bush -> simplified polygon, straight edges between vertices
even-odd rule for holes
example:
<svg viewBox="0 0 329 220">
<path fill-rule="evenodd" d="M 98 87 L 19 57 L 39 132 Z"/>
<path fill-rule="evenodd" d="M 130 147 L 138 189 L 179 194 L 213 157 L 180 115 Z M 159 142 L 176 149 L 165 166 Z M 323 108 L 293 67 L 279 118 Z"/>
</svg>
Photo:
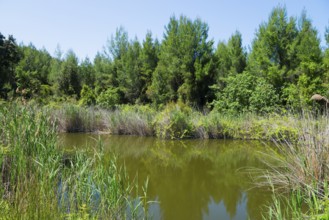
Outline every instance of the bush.
<svg viewBox="0 0 329 220">
<path fill-rule="evenodd" d="M 217 98 L 213 103 L 216 110 L 230 114 L 235 114 L 243 112 L 248 112 L 250 111 L 258 113 L 266 113 L 275 110 L 279 101 L 279 97 L 276 93 L 274 87 L 265 80 L 261 78 L 256 77 L 245 71 L 244 73 L 233 76 L 229 76 L 226 80 L 226 87 L 222 91 L 216 94 Z"/>
<path fill-rule="evenodd" d="M 157 115 L 154 122 L 155 132 L 157 137 L 168 139 L 179 139 L 192 137 L 192 130 L 193 126 L 189 117 L 192 113 L 192 109 L 186 105 L 182 103 L 169 103 L 162 112 Z"/>
<path fill-rule="evenodd" d="M 97 105 L 101 106 L 101 107 L 110 109 L 114 107 L 115 105 L 119 104 L 120 98 L 117 88 L 111 88 L 111 87 L 107 89 L 107 90 L 100 93 L 96 100 Z"/>
<path fill-rule="evenodd" d="M 297 84 L 291 84 L 287 86 L 283 89 L 283 98 L 289 106 L 295 109 L 302 110 L 300 109 L 310 108 L 311 106 L 321 110 L 321 105 L 317 105 L 313 106 L 310 104 L 314 104 L 311 99 L 312 95 L 317 94 L 315 93 L 322 94 L 326 94 L 326 89 L 323 88 L 323 83 L 320 79 L 319 77 L 314 77 L 312 78 L 304 74 L 302 74 L 299 78 Z M 323 107 L 325 107 L 325 105 L 322 106 Z"/>
<path fill-rule="evenodd" d="M 254 85 L 255 77 L 247 72 L 233 76 L 229 76 L 226 80 L 226 87 L 222 91 L 216 94 L 217 99 L 214 103 L 214 108 L 219 111 L 229 113 L 229 114 L 234 113 L 243 112 L 247 110 L 249 106 L 249 98 L 252 94 Z"/>
<path fill-rule="evenodd" d="M 256 81 L 256 86 L 249 99 L 250 106 L 249 109 L 254 112 L 259 113 L 266 113 L 273 112 L 277 109 L 279 100 L 279 97 L 274 88 L 271 84 L 267 83 L 264 79 L 260 78 Z"/>
<path fill-rule="evenodd" d="M 80 99 L 80 105 L 87 106 L 94 105 L 96 102 L 96 98 L 94 92 L 89 86 L 85 85 L 84 84 L 80 94 L 81 98 Z"/>
</svg>

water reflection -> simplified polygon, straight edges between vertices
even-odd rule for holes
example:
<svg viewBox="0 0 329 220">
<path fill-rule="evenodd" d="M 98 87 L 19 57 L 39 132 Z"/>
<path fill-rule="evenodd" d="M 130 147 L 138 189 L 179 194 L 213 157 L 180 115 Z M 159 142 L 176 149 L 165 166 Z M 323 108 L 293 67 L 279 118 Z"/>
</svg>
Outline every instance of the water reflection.
<svg viewBox="0 0 329 220">
<path fill-rule="evenodd" d="M 159 201 L 150 205 L 148 214 L 155 219 L 232 219 L 260 219 L 262 206 L 267 203 L 270 197 L 269 193 L 253 188 L 250 177 L 242 168 L 251 167 L 261 168 L 263 166 L 259 159 L 259 151 L 267 150 L 264 145 L 257 142 L 214 140 L 200 140 L 168 141 L 147 137 L 119 136 L 80 134 L 62 134 L 61 139 L 64 146 L 69 147 L 75 146 L 80 147 L 91 145 L 95 145 L 95 139 L 101 138 L 105 145 L 105 153 L 115 153 L 118 157 L 118 162 L 125 165 L 130 179 L 134 179 L 137 172 L 139 185 L 143 185 L 147 177 L 149 177 L 148 195 L 150 200 Z"/>
</svg>

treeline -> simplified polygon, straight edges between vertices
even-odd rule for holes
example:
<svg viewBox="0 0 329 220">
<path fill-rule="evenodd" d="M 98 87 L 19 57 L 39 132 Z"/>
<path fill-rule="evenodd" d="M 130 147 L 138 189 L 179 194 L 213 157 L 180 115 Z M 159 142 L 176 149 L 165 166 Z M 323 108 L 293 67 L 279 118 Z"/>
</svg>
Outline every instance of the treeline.
<svg viewBox="0 0 329 220">
<path fill-rule="evenodd" d="M 329 26 L 325 32 L 326 48 L 321 48 L 318 32 L 304 11 L 299 18 L 287 16 L 286 7 L 275 7 L 266 22 L 261 23 L 256 33 L 249 52 L 243 47 L 241 34 L 237 31 L 226 41 L 220 42 L 215 48 L 214 41 L 208 38 L 209 26 L 200 19 L 192 20 L 184 16 L 171 18 L 165 29 L 163 40 L 159 42 L 149 31 L 143 41 L 129 39 L 128 33 L 120 27 L 107 43 L 104 50 L 96 55 L 92 62 L 87 58 L 80 61 L 72 50 L 63 57 L 59 52 L 54 58 L 45 49 L 39 50 L 32 45 L 17 45 L 12 35 L 7 38 L 0 34 L 0 95 L 5 100 L 23 97 L 24 100 L 33 99 L 43 103 L 54 101 L 78 100 L 81 105 L 98 105 L 107 109 L 119 104 L 152 104 L 158 106 L 171 102 L 179 101 L 195 107 L 209 106 L 220 111 L 231 112 L 253 111 L 258 112 L 268 112 L 280 107 L 302 108 L 311 104 L 310 96 L 317 93 L 327 96 L 329 89 Z"/>
</svg>

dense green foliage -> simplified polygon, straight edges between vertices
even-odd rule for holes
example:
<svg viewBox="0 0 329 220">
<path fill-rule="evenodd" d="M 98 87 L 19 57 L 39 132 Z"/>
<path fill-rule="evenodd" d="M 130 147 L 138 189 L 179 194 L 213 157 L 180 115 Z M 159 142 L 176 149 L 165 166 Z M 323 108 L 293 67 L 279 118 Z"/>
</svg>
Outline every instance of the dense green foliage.
<svg viewBox="0 0 329 220">
<path fill-rule="evenodd" d="M 15 82 L 15 73 L 14 69 L 16 64 L 19 62 L 20 58 L 20 54 L 18 50 L 19 50 L 13 37 L 14 36 L 9 36 L 7 40 L 0 32 L 0 90 L 0 94 L 3 98 L 7 98 L 7 94 L 11 89 L 15 90 L 17 86 Z"/>
<path fill-rule="evenodd" d="M 304 10 L 299 18 L 287 16 L 285 7 L 275 7 L 271 13 L 267 21 L 260 24 L 249 51 L 242 46 L 243 36 L 237 30 L 226 42 L 221 40 L 215 49 L 214 40 L 208 38 L 209 25 L 199 19 L 192 20 L 184 16 L 177 18 L 173 15 L 165 28 L 163 40 L 159 42 L 149 31 L 142 42 L 137 39 L 130 40 L 127 32 L 121 26 L 108 41 L 103 51 L 98 53 L 92 62 L 87 58 L 79 60 L 73 51 L 69 51 L 64 57 L 59 49 L 53 58 L 45 49 L 39 50 L 32 45 L 17 45 L 14 38 L 0 35 L 0 94 L 2 99 L 13 99 L 19 97 L 24 101 L 32 99 L 42 103 L 53 101 L 77 100 L 83 106 L 99 105 L 104 108 L 112 108 L 121 104 L 152 104 L 156 106 L 164 106 L 170 102 L 181 102 L 194 107 L 202 108 L 206 106 L 224 112 L 238 113 L 242 111 L 251 111 L 259 113 L 270 112 L 279 108 L 291 108 L 298 109 L 312 105 L 311 96 L 316 93 L 326 96 L 329 88 L 329 29 L 325 31 L 326 48 L 321 48 L 318 32 Z"/>
<path fill-rule="evenodd" d="M 209 86 L 213 83 L 215 70 L 212 53 L 212 49 L 213 42 L 207 40 L 208 34 L 208 28 L 207 24 L 198 19 L 194 21 L 181 16 L 179 20 L 173 16 L 166 28 L 164 39 L 162 43 L 157 67 L 153 75 L 152 84 L 150 89 L 151 93 L 151 97 L 154 102 L 158 104 L 180 100 L 187 103 L 192 104 L 204 105 L 208 101 L 210 92 Z"/>
</svg>

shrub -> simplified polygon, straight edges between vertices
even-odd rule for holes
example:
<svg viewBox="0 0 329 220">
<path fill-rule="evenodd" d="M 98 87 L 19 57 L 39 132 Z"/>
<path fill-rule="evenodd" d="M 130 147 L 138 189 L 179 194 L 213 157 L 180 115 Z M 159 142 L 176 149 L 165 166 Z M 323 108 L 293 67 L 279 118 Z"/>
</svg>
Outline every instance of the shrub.
<svg viewBox="0 0 329 220">
<path fill-rule="evenodd" d="M 115 105 L 119 104 L 120 98 L 117 88 L 108 88 L 107 90 L 100 93 L 96 100 L 97 105 L 101 106 L 102 108 L 106 108 L 110 109 L 114 107 Z"/>
<path fill-rule="evenodd" d="M 272 85 L 268 83 L 265 79 L 256 77 L 245 71 L 244 73 L 236 75 L 229 76 L 226 80 L 226 87 L 222 91 L 217 93 L 217 99 L 213 103 L 215 109 L 226 114 L 241 114 L 242 112 L 246 112 L 265 113 L 272 112 L 278 108 L 279 97 Z"/>
<path fill-rule="evenodd" d="M 95 105 L 96 101 L 96 98 L 94 92 L 89 86 L 85 85 L 83 85 L 80 95 L 81 99 L 80 97 L 80 105 L 86 106 Z"/>
<path fill-rule="evenodd" d="M 274 88 L 271 84 L 267 83 L 264 79 L 260 78 L 256 81 L 256 86 L 249 99 L 250 106 L 249 107 L 250 110 L 257 113 L 265 113 L 274 112 L 277 108 L 278 107 L 279 97 Z"/>
<path fill-rule="evenodd" d="M 254 87 L 255 77 L 248 72 L 244 72 L 244 73 L 233 76 L 229 76 L 226 80 L 226 86 L 223 91 L 216 94 L 217 99 L 214 102 L 214 108 L 221 112 L 225 112 L 230 114 L 239 112 L 239 113 L 243 112 L 247 110 L 249 106 L 249 98 L 252 95 Z"/>
<path fill-rule="evenodd" d="M 192 130 L 193 126 L 189 117 L 192 113 L 192 109 L 186 105 L 182 103 L 170 103 L 166 105 L 163 111 L 156 116 L 154 123 L 156 135 L 158 137 L 168 139 L 180 139 L 185 138 L 192 137 Z"/>
</svg>

